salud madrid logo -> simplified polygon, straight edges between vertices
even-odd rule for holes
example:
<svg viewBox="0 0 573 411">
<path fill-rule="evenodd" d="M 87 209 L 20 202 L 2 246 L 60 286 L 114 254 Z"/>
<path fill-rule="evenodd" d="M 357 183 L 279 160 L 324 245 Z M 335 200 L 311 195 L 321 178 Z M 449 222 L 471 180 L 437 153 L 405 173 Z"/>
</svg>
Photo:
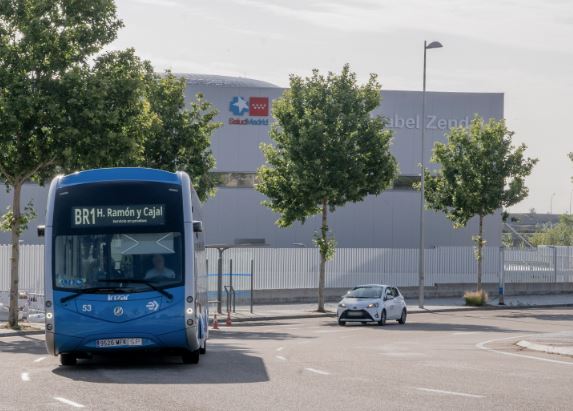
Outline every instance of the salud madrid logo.
<svg viewBox="0 0 573 411">
<path fill-rule="evenodd" d="M 233 117 L 229 118 L 229 124 L 234 125 L 268 125 L 268 118 L 260 118 L 256 119 L 251 117 L 268 117 L 269 113 L 269 97 L 250 97 L 247 99 L 240 96 L 234 96 L 229 104 L 229 110 L 234 116 L 238 116 L 243 118 L 235 118 Z M 248 117 L 242 117 L 247 115 Z"/>
</svg>

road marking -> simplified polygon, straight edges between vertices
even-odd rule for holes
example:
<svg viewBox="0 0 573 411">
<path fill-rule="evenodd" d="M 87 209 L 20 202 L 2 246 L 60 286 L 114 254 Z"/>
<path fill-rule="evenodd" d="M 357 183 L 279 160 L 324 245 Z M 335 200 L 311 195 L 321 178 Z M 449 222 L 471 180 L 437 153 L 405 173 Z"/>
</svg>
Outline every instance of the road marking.
<svg viewBox="0 0 573 411">
<path fill-rule="evenodd" d="M 562 361 L 558 360 L 539 357 L 534 356 L 515 353 L 497 350 L 487 347 L 488 343 L 513 339 L 520 339 L 532 336 L 536 334 L 529 334 L 527 335 L 514 336 L 498 339 L 494 339 L 481 342 L 476 344 L 476 347 L 483 350 L 500 354 L 510 356 L 525 358 L 530 359 L 552 363 L 556 363 L 566 365 L 573 366 L 573 362 Z"/>
<path fill-rule="evenodd" d="M 330 373 L 325 371 L 320 370 L 312 368 L 304 368 L 304 370 L 318 374 L 323 375 L 330 375 Z"/>
<path fill-rule="evenodd" d="M 478 395 L 465 393 L 449 391 L 434 389 L 418 387 L 416 389 L 420 391 L 430 392 L 433 393 L 451 395 L 464 397 L 473 398 L 484 398 L 484 396 L 482 395 Z"/>
<path fill-rule="evenodd" d="M 37 363 L 42 361 L 46 359 L 48 357 L 41 357 L 36 359 L 32 362 L 34 362 Z"/>
<path fill-rule="evenodd" d="M 283 347 L 279 347 L 275 350 L 278 352 L 282 351 L 283 349 Z"/>
<path fill-rule="evenodd" d="M 461 331 L 459 332 L 453 332 L 452 335 L 468 335 L 480 333 L 481 332 L 473 331 Z"/>
<path fill-rule="evenodd" d="M 427 356 L 427 354 L 415 352 L 384 352 L 379 354 L 393 357 L 400 357 L 419 356 Z"/>
<path fill-rule="evenodd" d="M 285 357 L 277 355 L 277 356 L 274 357 L 282 361 L 287 361 L 287 359 Z"/>
<path fill-rule="evenodd" d="M 58 401 L 76 408 L 84 408 L 85 406 L 81 404 L 75 402 L 61 397 L 53 397 L 54 399 Z"/>
<path fill-rule="evenodd" d="M 26 382 L 30 381 L 30 378 L 29 373 L 25 372 L 22 372 L 21 375 L 21 380 Z"/>
</svg>

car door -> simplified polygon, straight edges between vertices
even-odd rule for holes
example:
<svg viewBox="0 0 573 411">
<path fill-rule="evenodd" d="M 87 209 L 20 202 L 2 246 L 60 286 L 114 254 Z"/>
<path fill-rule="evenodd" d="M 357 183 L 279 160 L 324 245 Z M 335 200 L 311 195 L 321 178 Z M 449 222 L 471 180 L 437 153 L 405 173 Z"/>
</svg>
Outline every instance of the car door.
<svg viewBox="0 0 573 411">
<path fill-rule="evenodd" d="M 402 309 L 406 307 L 405 301 L 403 297 L 397 288 L 393 287 L 393 293 L 395 297 L 394 299 L 396 311 L 396 314 L 397 318 L 401 318 Z"/>
<path fill-rule="evenodd" d="M 387 287 L 384 292 L 384 305 L 386 310 L 387 318 L 388 319 L 395 319 L 396 317 L 395 298 L 393 294 L 392 289 L 391 287 Z"/>
</svg>

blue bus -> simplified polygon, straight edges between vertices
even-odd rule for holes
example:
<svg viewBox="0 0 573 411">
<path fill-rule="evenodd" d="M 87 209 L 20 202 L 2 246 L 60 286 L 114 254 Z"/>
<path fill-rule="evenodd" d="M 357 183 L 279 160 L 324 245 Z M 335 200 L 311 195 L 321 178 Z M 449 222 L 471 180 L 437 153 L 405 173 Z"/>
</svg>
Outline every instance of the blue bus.
<svg viewBox="0 0 573 411">
<path fill-rule="evenodd" d="M 203 227 L 199 200 L 187 174 L 140 168 L 112 168 L 83 171 L 53 178 L 49 191 L 45 229 L 45 278 L 46 342 L 49 353 L 60 356 L 61 365 L 75 365 L 78 358 L 90 358 L 94 355 L 139 350 L 154 352 L 159 351 L 181 356 L 183 363 L 195 364 L 206 351 L 208 324 L 207 278 Z"/>
</svg>

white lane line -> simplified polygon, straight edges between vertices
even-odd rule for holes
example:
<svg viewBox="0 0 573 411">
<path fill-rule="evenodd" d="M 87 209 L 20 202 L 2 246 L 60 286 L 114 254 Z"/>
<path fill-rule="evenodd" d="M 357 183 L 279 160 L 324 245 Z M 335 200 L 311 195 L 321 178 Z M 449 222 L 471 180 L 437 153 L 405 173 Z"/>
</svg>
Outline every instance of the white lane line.
<svg viewBox="0 0 573 411">
<path fill-rule="evenodd" d="M 318 374 L 323 375 L 330 375 L 330 373 L 329 372 L 307 367 L 308 368 L 304 368 L 304 370 Z"/>
<path fill-rule="evenodd" d="M 277 355 L 277 356 L 274 357 L 282 361 L 287 361 L 287 359 L 285 357 Z"/>
<path fill-rule="evenodd" d="M 85 406 L 81 404 L 75 402 L 61 397 L 53 397 L 54 399 L 58 401 L 76 408 L 84 408 Z"/>
<path fill-rule="evenodd" d="M 28 372 L 22 372 L 21 375 L 21 380 L 25 382 L 29 382 L 30 381 L 30 377 Z"/>
<path fill-rule="evenodd" d="M 279 347 L 275 350 L 278 352 L 282 351 L 283 349 L 283 347 Z"/>
<path fill-rule="evenodd" d="M 559 364 L 573 366 L 573 362 L 563 361 L 521 354 L 516 353 L 497 350 L 487 347 L 488 343 L 513 339 L 521 339 L 535 335 L 536 334 L 530 334 L 528 335 L 513 336 L 499 339 L 494 339 L 481 342 L 476 344 L 476 347 L 483 350 L 495 353 L 504 355 L 524 358 L 541 361 L 552 363 L 557 363 Z"/>
<path fill-rule="evenodd" d="M 473 331 L 463 331 L 459 332 L 454 332 L 450 335 L 466 335 L 477 334 L 481 332 Z"/>
<path fill-rule="evenodd" d="M 484 398 L 484 396 L 482 395 L 478 395 L 465 393 L 449 391 L 434 389 L 418 387 L 416 389 L 420 391 L 423 391 L 433 393 L 449 395 L 465 397 L 472 398 Z"/>
<path fill-rule="evenodd" d="M 41 357 L 36 359 L 32 362 L 34 362 L 37 363 L 42 361 L 46 359 L 48 357 Z"/>
<path fill-rule="evenodd" d="M 379 354 L 392 357 L 408 357 L 423 356 L 427 356 L 427 354 L 415 352 L 384 352 Z"/>
</svg>

